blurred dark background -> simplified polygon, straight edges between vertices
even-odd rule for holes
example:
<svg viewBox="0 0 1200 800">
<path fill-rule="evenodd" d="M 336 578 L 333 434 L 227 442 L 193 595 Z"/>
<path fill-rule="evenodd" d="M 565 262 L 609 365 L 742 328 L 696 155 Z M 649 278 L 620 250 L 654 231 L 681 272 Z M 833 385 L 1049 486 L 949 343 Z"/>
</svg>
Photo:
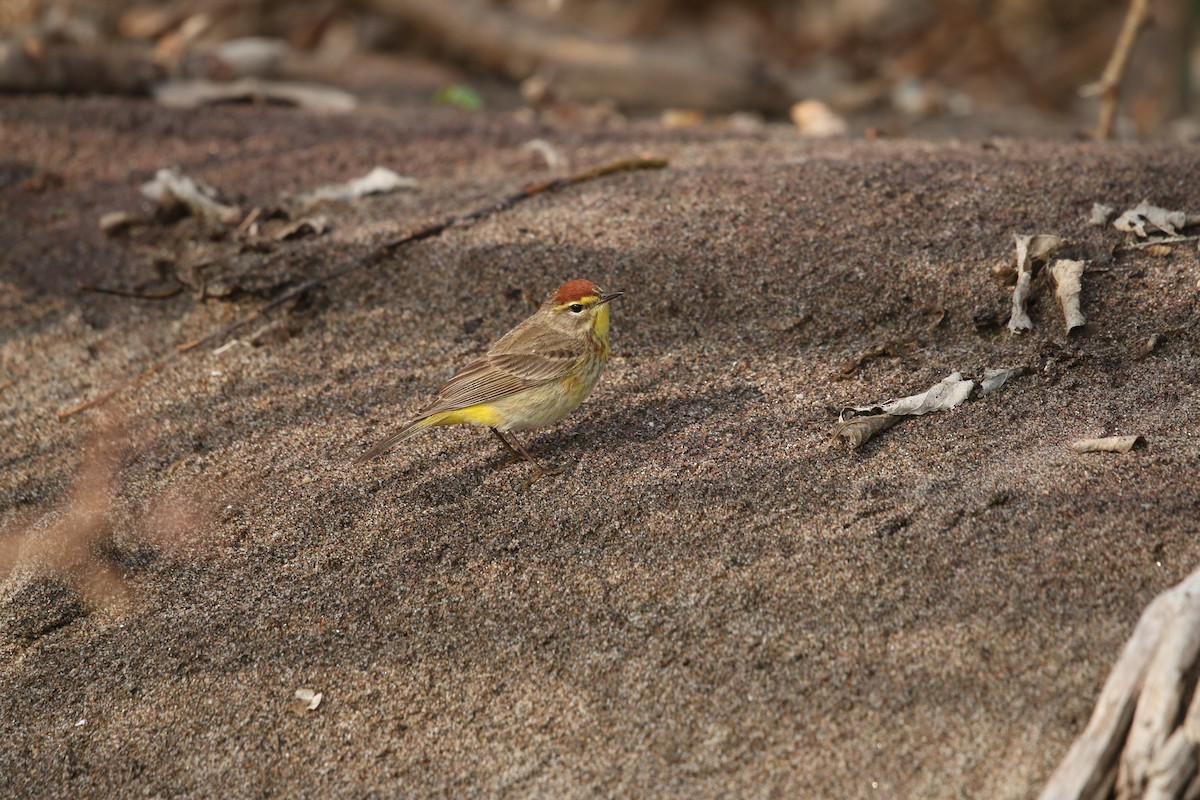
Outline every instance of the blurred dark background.
<svg viewBox="0 0 1200 800">
<path fill-rule="evenodd" d="M 132 0 L 0 0 L 0 91 L 144 94 L 169 79 L 229 80 L 248 75 L 318 82 L 347 89 L 363 102 L 442 103 L 468 108 L 528 109 L 591 119 L 655 114 L 674 125 L 738 113 L 784 120 L 800 101 L 817 101 L 815 115 L 901 132 L 926 119 L 961 120 L 980 115 L 1025 116 L 1054 130 L 1086 130 L 1099 102 L 1079 90 L 1100 78 L 1130 5 L 1126 0 L 640 0 L 171 0 L 151 3 Z M 1195 138 L 1196 28 L 1200 5 L 1196 0 L 1156 0 L 1130 58 L 1115 133 L 1120 138 Z"/>
</svg>

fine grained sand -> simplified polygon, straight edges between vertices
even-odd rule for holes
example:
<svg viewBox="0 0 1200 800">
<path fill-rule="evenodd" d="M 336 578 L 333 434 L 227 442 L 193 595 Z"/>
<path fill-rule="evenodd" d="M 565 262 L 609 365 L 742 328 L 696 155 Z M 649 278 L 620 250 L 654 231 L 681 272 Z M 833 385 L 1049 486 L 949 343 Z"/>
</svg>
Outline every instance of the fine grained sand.
<svg viewBox="0 0 1200 800">
<path fill-rule="evenodd" d="M 1024 142 L 798 141 L 791 132 L 665 131 L 649 124 L 586 130 L 448 110 L 368 111 L 325 120 L 278 108 L 171 112 L 136 101 L 32 99 L 0 106 L 0 337 L 0 509 L 7 524 L 0 556 L 16 563 L 0 589 L 0 795 L 7 797 L 340 797 L 451 796 L 1030 797 L 1083 726 L 1107 670 L 1144 605 L 1200 562 L 1197 254 L 1187 243 L 1166 256 L 1112 252 L 1121 234 L 1084 224 L 1093 201 L 1200 210 L 1198 149 Z M 368 466 L 349 463 L 474 354 L 532 310 L 529 301 L 574 276 L 626 293 L 614 308 L 613 362 L 591 401 L 561 424 L 526 439 L 532 452 L 567 471 L 524 492 L 525 465 L 510 465 L 486 431 L 441 429 Z M 137 186 L 171 163 L 253 205 L 387 166 L 421 181 L 420 190 L 324 209 L 333 233 L 248 253 L 188 220 L 106 240 L 96 225 L 105 210 L 147 210 Z M 55 418 L 187 341 L 230 322 L 279 292 L 428 220 L 481 206 L 549 173 L 523 143 L 545 138 L 579 169 L 648 151 L 671 159 L 667 170 L 617 175 L 530 200 L 476 225 L 455 228 L 308 294 L 271 332 L 186 354 L 97 411 Z M 1062 234 L 1089 263 L 1082 290 L 1088 330 L 1068 340 L 1050 286 L 1037 286 L 1033 333 L 1016 339 L 1001 330 L 1009 290 L 991 278 L 992 264 L 1011 256 L 1013 232 Z M 998 365 L 1030 368 L 994 395 L 897 426 L 857 451 L 826 447 L 838 408 L 918 392 L 956 369 L 973 378 Z M 198 303 L 192 288 L 165 302 L 80 293 L 77 283 L 129 287 L 156 279 L 156 259 L 229 296 Z M 1106 434 L 1144 434 L 1147 445 L 1125 455 L 1074 455 L 1072 440 Z M 128 445 L 96 449 L 92 431 L 117 415 Z M 120 574 L 124 600 L 97 604 L 97 576 Z M 80 466 L 99 452 L 121 459 L 118 475 Z M 323 693 L 318 708 L 305 711 L 292 695 L 301 687 Z M 873 348 L 883 353 L 841 379 L 842 366 Z"/>
</svg>

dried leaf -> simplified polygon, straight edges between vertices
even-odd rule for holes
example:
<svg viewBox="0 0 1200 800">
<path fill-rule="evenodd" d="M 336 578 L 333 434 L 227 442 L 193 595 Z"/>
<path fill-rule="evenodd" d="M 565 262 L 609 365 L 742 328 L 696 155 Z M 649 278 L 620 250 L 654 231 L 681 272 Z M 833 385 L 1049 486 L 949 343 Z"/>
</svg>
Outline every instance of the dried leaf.
<svg viewBox="0 0 1200 800">
<path fill-rule="evenodd" d="M 1054 235 L 1015 235 L 1017 282 L 1013 292 L 1011 313 L 1008 328 L 1012 333 L 1023 333 L 1032 329 L 1032 322 L 1027 313 L 1026 306 L 1033 277 L 1041 262 L 1066 245 L 1066 241 Z"/>
<path fill-rule="evenodd" d="M 1161 339 L 1160 334 L 1154 333 L 1140 346 L 1135 356 L 1136 359 L 1140 360 L 1150 355 L 1157 347 Z"/>
<path fill-rule="evenodd" d="M 839 437 L 847 440 L 853 448 L 858 448 L 876 434 L 891 427 L 900 421 L 900 417 L 888 414 L 876 414 L 878 415 L 858 416 L 839 422 L 829 443 L 832 444 Z"/>
<path fill-rule="evenodd" d="M 303 704 L 305 709 L 311 711 L 316 710 L 320 704 L 323 698 L 323 694 L 307 688 L 296 689 L 294 694 L 295 698 Z"/>
<path fill-rule="evenodd" d="M 879 432 L 891 427 L 904 417 L 924 415 L 933 412 L 951 410 L 967 400 L 977 385 L 974 380 L 964 380 L 959 372 L 955 372 L 923 392 L 903 398 L 866 406 L 847 407 L 842 412 L 829 445 L 839 438 L 846 439 L 853 448 L 857 448 Z M 1009 378 L 1024 373 L 1026 368 L 987 369 L 980 393 L 981 397 L 997 389 Z"/>
<path fill-rule="evenodd" d="M 527 142 L 520 148 L 524 151 L 535 153 L 543 159 L 546 167 L 553 170 L 569 167 L 569 161 L 545 139 L 537 138 Z"/>
<path fill-rule="evenodd" d="M 1182 211 L 1171 211 L 1151 204 L 1144 199 L 1139 205 L 1124 212 L 1112 223 L 1118 230 L 1135 233 L 1139 237 L 1144 238 L 1149 235 L 1147 229 L 1156 230 L 1171 236 L 1179 235 L 1181 231 L 1188 223 L 1188 216 Z"/>
<path fill-rule="evenodd" d="M 356 107 L 357 101 L 354 96 L 340 89 L 298 82 L 275 81 L 249 77 L 231 82 L 221 82 L 198 79 L 168 81 L 154 87 L 154 97 L 161 105 L 178 108 L 191 108 L 228 103 L 263 102 L 292 106 L 318 113 L 336 114 L 349 112 Z"/>
<path fill-rule="evenodd" d="M 985 371 L 984 377 L 980 384 L 979 397 L 987 396 L 998 389 L 1011 378 L 1024 374 L 1028 370 L 1024 367 L 1018 367 L 1016 368 L 999 368 L 989 369 Z"/>
<path fill-rule="evenodd" d="M 846 134 L 847 128 L 845 120 L 835 112 L 825 103 L 819 100 L 806 100 L 794 104 L 790 110 L 790 117 L 797 130 L 802 136 L 815 138 L 824 138 Z"/>
<path fill-rule="evenodd" d="M 882 409 L 885 413 L 900 416 L 915 416 L 940 411 L 952 409 L 966 400 L 976 385 L 975 381 L 962 379 L 961 373 L 955 372 L 924 392 L 883 404 Z"/>
<path fill-rule="evenodd" d="M 1085 263 L 1081 260 L 1073 260 L 1061 259 L 1056 261 L 1051 268 L 1051 272 L 1056 284 L 1056 295 L 1065 317 L 1067 333 L 1086 324 L 1086 320 L 1080 310 L 1081 279 Z"/>
<path fill-rule="evenodd" d="M 142 218 L 132 213 L 121 211 L 103 213 L 100 219 L 99 224 L 100 230 L 107 236 L 116 236 L 143 222 Z"/>
<path fill-rule="evenodd" d="M 1140 435 L 1126 435 L 1087 439 L 1076 441 L 1071 446 L 1076 453 L 1105 452 L 1127 453 L 1143 439 Z"/>
<path fill-rule="evenodd" d="M 1116 212 L 1113 207 L 1102 203 L 1096 202 L 1092 207 L 1088 221 L 1089 225 L 1100 227 L 1106 225 L 1112 219 Z"/>
<path fill-rule="evenodd" d="M 312 236 L 321 236 L 329 230 L 328 222 L 325 216 L 304 217 L 287 226 L 277 233 L 275 237 L 278 241 L 292 240 Z"/>
<path fill-rule="evenodd" d="M 295 199 L 304 209 L 325 201 L 338 201 L 351 202 L 370 195 L 390 193 L 404 189 L 415 189 L 418 183 L 410 177 L 401 176 L 393 171 L 382 166 L 378 166 L 365 176 L 340 184 L 321 187 L 310 193 L 302 194 Z"/>
<path fill-rule="evenodd" d="M 196 217 L 226 225 L 233 225 L 240 221 L 243 215 L 240 208 L 219 202 L 217 190 L 197 182 L 173 168 L 163 168 L 158 170 L 154 179 L 144 184 L 140 189 L 143 195 L 156 202 L 163 211 L 170 213 L 181 206 Z"/>
</svg>

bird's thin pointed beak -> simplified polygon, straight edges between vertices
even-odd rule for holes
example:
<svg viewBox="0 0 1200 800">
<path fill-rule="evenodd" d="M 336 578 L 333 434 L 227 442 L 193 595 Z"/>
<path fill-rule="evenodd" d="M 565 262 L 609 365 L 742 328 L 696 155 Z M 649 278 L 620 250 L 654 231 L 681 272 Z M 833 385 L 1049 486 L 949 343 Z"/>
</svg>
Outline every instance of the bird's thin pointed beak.
<svg viewBox="0 0 1200 800">
<path fill-rule="evenodd" d="M 604 304 L 622 296 L 624 292 L 612 292 L 600 295 L 598 304 Z"/>
</svg>

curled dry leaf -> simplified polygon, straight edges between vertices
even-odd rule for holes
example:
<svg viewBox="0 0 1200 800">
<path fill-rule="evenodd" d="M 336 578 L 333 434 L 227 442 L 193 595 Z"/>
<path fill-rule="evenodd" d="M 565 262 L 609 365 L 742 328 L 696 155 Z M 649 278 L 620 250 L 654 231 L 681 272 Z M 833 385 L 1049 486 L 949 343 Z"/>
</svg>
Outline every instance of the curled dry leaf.
<svg viewBox="0 0 1200 800">
<path fill-rule="evenodd" d="M 1016 333 L 1023 333 L 1032 329 L 1032 322 L 1028 315 L 1026 307 L 1033 277 L 1039 267 L 1052 255 L 1066 245 L 1066 241 L 1058 236 L 1050 235 L 1015 235 L 1017 280 L 1012 299 L 1012 309 L 1008 326 L 1010 331 Z"/>
<path fill-rule="evenodd" d="M 413 178 L 402 176 L 391 170 L 381 166 L 377 166 L 365 176 L 340 184 L 321 187 L 312 192 L 300 195 L 295 200 L 302 208 L 308 208 L 325 201 L 335 201 L 352 202 L 370 195 L 391 193 L 404 189 L 416 189 L 417 183 Z"/>
<path fill-rule="evenodd" d="M 303 704 L 305 709 L 311 711 L 318 708 L 323 698 L 323 694 L 307 688 L 296 689 L 294 694 L 295 698 Z"/>
<path fill-rule="evenodd" d="M 124 211 L 112 211 L 102 215 L 99 222 L 100 230 L 109 237 L 117 236 L 144 221 L 140 216 Z"/>
<path fill-rule="evenodd" d="M 540 156 L 544 162 L 546 167 L 553 170 L 569 167 L 569 161 L 545 139 L 537 138 L 529 141 L 522 145 L 521 150 Z"/>
<path fill-rule="evenodd" d="M 1140 346 L 1135 356 L 1139 360 L 1148 356 L 1156 349 L 1160 342 L 1161 338 L 1160 333 L 1154 333 Z"/>
<path fill-rule="evenodd" d="M 180 207 L 198 218 L 226 225 L 236 225 L 243 216 L 240 208 L 219 201 L 217 191 L 184 175 L 175 168 L 162 168 L 157 171 L 155 178 L 141 186 L 142 194 L 159 204 L 160 209 L 169 214 Z"/>
<path fill-rule="evenodd" d="M 901 417 L 888 414 L 878 414 L 865 416 L 855 416 L 839 422 L 829 443 L 830 445 L 839 437 L 847 440 L 852 448 L 858 448 L 876 434 L 891 427 L 900 421 Z"/>
<path fill-rule="evenodd" d="M 1139 435 L 1125 435 L 1086 439 L 1077 441 L 1072 444 L 1072 448 L 1076 453 L 1107 452 L 1128 453 L 1143 438 Z"/>
<path fill-rule="evenodd" d="M 1019 367 L 1015 368 L 1001 368 L 989 369 L 985 371 L 984 377 L 980 384 L 979 397 L 983 397 L 997 390 L 1006 382 L 1011 378 L 1025 374 L 1028 370 L 1024 367 Z"/>
<path fill-rule="evenodd" d="M 1098 202 L 1093 204 L 1088 221 L 1089 225 L 1100 227 L 1107 225 L 1116 213 L 1115 209 L 1111 206 Z"/>
<path fill-rule="evenodd" d="M 312 236 L 321 236 L 329 230 L 329 226 L 327 218 L 323 216 L 304 217 L 287 226 L 277 233 L 275 237 L 278 241 L 292 240 Z"/>
<path fill-rule="evenodd" d="M 842 413 L 830 443 L 840 437 L 847 440 L 856 449 L 877 433 L 894 425 L 903 417 L 924 415 L 938 411 L 950 410 L 968 399 L 976 384 L 974 380 L 963 380 L 960 373 L 956 371 L 924 392 L 879 404 L 846 408 Z"/>
<path fill-rule="evenodd" d="M 258 102 L 292 106 L 317 113 L 339 114 L 351 111 L 357 106 L 356 97 L 342 90 L 314 84 L 269 80 L 258 78 L 244 78 L 231 82 L 223 82 L 200 79 L 167 81 L 154 87 L 154 96 L 158 103 L 164 106 L 178 108 L 191 108 L 228 103 Z"/>
<path fill-rule="evenodd" d="M 1087 321 L 1080 310 L 1081 279 L 1085 263 L 1081 260 L 1059 259 L 1050 269 L 1056 284 L 1056 295 L 1065 317 L 1067 333 L 1085 325 Z"/>
<path fill-rule="evenodd" d="M 1172 236 L 1178 235 L 1193 220 L 1189 220 L 1188 215 L 1180 211 L 1171 211 L 1151 204 L 1144 199 L 1139 205 L 1122 213 L 1112 224 L 1119 230 L 1133 233 L 1142 238 L 1146 238 L 1150 232 L 1157 231 Z"/>
<path fill-rule="evenodd" d="M 824 138 L 842 135 L 846 133 L 847 127 L 845 120 L 834 111 L 825 103 L 819 100 L 811 99 L 799 102 L 793 105 L 790 110 L 789 115 L 798 132 L 803 136 L 815 138 Z"/>
</svg>

